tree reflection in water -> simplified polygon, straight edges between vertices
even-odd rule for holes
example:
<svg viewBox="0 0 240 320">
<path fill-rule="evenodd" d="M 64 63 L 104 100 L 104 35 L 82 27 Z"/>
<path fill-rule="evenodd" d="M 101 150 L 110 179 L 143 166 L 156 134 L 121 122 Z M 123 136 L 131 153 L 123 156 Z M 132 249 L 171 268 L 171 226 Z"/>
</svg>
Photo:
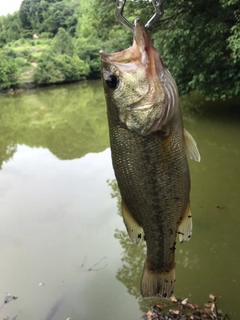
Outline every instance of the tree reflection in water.
<svg viewBox="0 0 240 320">
<path fill-rule="evenodd" d="M 47 148 L 61 160 L 68 160 L 80 158 L 90 152 L 100 152 L 104 150 L 109 146 L 108 131 L 106 119 L 105 103 L 103 98 L 101 82 L 89 82 L 67 86 L 53 87 L 23 92 L 22 94 L 13 96 L 0 96 L 0 170 L 2 163 L 7 161 L 13 156 L 17 149 L 17 145 L 26 145 L 30 147 L 37 147 Z"/>
</svg>

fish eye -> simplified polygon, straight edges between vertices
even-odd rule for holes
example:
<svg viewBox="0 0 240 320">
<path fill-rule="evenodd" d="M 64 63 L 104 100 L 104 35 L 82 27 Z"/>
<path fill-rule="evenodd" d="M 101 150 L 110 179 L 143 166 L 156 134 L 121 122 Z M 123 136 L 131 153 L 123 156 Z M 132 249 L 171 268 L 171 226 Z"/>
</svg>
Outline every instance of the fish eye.
<svg viewBox="0 0 240 320">
<path fill-rule="evenodd" d="M 105 80 L 109 88 L 114 89 L 116 89 L 118 86 L 119 82 L 119 78 L 114 75 L 109 75 Z"/>
</svg>

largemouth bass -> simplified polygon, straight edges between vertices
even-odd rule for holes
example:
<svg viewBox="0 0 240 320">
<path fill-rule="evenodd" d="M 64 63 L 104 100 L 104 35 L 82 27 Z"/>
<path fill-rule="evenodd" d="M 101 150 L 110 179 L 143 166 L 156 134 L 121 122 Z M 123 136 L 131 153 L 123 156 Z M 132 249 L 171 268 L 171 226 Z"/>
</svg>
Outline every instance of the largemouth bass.
<svg viewBox="0 0 240 320">
<path fill-rule="evenodd" d="M 177 87 L 173 78 L 164 65 L 159 55 L 153 46 L 143 23 L 138 18 L 134 24 L 133 46 L 121 52 L 111 54 L 101 51 L 102 71 L 102 77 L 107 107 L 112 158 L 112 162 L 122 199 L 123 217 L 128 233 L 134 243 L 138 243 L 144 236 L 147 247 L 147 256 L 145 261 L 141 283 L 141 292 L 143 297 L 153 297 L 157 295 L 168 298 L 172 295 L 175 281 L 175 256 L 176 238 L 179 233 L 180 242 L 189 240 L 192 234 L 192 221 L 189 196 L 190 192 L 190 180 L 188 164 L 186 155 L 200 162 L 200 156 L 195 142 L 191 135 L 184 129 L 180 107 Z"/>
</svg>

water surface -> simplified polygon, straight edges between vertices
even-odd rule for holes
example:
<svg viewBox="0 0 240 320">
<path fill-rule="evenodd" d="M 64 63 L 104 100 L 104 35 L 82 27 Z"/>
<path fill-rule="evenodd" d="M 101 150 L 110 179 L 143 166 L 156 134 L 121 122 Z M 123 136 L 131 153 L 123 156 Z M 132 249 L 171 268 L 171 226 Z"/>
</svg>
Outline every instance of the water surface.
<svg viewBox="0 0 240 320">
<path fill-rule="evenodd" d="M 18 315 L 19 320 L 33 319 L 38 320 L 80 319 L 85 320 L 139 319 L 157 299 L 141 299 L 139 286 L 145 253 L 144 242 L 139 246 L 132 244 L 128 238 L 121 216 L 119 194 L 111 163 L 105 105 L 101 84 L 97 81 L 64 86 L 33 90 L 17 96 L 0 96 L 0 170 L 0 302 L 9 293 L 19 298 L 0 309 L 0 317 Z M 192 180 L 191 204 L 194 224 L 193 236 L 190 242 L 176 245 L 177 262 L 175 295 L 180 298 L 189 297 L 193 302 L 201 304 L 207 301 L 210 293 L 222 295 L 219 306 L 234 319 L 238 319 L 238 294 L 240 290 L 240 257 L 238 245 L 240 217 L 239 212 L 240 202 L 239 183 L 240 133 L 239 106 L 206 103 L 197 95 L 182 98 L 185 126 L 197 141 L 202 159 L 201 163 L 189 161 Z"/>
</svg>

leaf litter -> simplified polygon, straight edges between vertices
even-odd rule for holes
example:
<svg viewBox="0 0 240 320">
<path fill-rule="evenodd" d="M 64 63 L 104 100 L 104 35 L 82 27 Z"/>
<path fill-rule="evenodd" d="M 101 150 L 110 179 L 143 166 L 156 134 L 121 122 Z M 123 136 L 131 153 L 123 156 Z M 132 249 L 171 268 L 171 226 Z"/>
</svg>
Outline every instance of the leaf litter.
<svg viewBox="0 0 240 320">
<path fill-rule="evenodd" d="M 204 304 L 202 308 L 196 304 L 188 302 L 188 298 L 183 300 L 177 299 L 174 297 L 172 297 L 170 303 L 169 301 L 163 302 L 152 307 L 141 319 L 148 320 L 231 320 L 228 316 L 223 314 L 217 307 L 217 299 L 222 297 L 216 295 L 210 294 L 209 297 L 211 300 Z"/>
</svg>

